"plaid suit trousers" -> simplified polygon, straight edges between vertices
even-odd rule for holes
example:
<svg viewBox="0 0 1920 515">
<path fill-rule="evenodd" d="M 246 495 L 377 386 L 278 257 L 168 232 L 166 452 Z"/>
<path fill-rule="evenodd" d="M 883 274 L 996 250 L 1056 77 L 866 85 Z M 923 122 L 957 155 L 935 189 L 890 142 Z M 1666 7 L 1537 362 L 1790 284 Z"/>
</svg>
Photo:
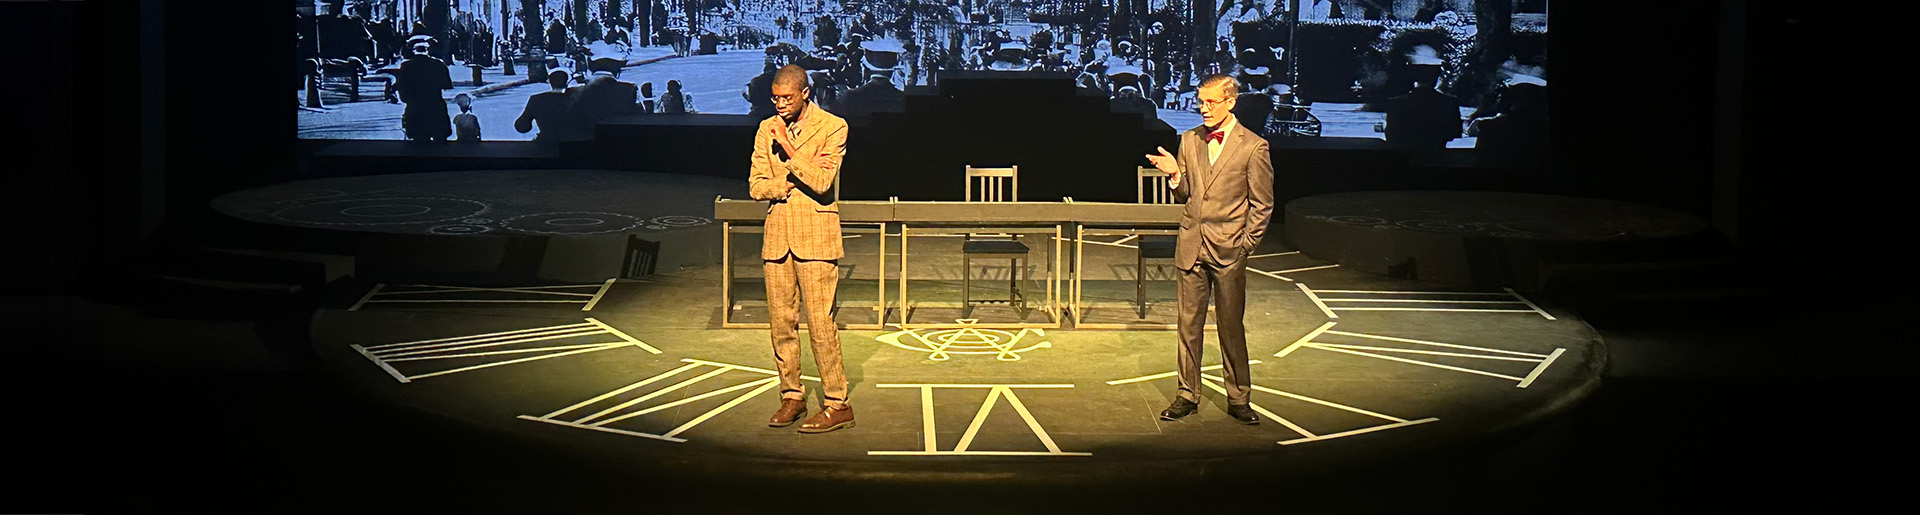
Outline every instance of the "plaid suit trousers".
<svg viewBox="0 0 1920 515">
<path fill-rule="evenodd" d="M 824 404 L 838 407 L 847 405 L 848 383 L 842 364 L 841 347 L 837 327 L 831 313 L 838 279 L 837 260 L 802 260 L 789 253 L 777 260 L 766 260 L 763 265 L 771 328 L 771 337 L 783 399 L 805 399 L 805 389 L 801 380 L 800 349 L 798 332 L 799 312 L 804 300 L 810 339 L 815 361 L 822 379 Z"/>
</svg>

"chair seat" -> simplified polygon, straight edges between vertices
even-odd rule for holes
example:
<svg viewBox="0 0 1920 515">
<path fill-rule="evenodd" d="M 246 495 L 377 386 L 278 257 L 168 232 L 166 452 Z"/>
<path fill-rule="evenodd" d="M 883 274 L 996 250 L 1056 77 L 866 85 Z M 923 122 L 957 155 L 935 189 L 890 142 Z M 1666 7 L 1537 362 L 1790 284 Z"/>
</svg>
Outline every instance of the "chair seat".
<svg viewBox="0 0 1920 515">
<path fill-rule="evenodd" d="M 1147 236 L 1141 238 L 1139 242 L 1139 251 L 1142 258 L 1174 258 L 1177 238 L 1170 236 Z"/>
<path fill-rule="evenodd" d="M 1023 255 L 1029 253 L 1029 248 L 1021 242 L 1004 240 L 970 240 L 963 242 L 962 252 L 968 254 L 1016 254 Z"/>
</svg>

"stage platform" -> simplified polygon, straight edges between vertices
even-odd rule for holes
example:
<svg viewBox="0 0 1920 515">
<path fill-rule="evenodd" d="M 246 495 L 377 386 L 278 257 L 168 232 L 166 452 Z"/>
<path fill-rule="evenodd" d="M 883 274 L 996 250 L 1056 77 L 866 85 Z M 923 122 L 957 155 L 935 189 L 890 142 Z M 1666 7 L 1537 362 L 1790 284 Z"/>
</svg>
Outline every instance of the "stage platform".
<svg viewBox="0 0 1920 515">
<path fill-rule="evenodd" d="M 496 283 L 598 281 L 613 277 L 645 275 L 634 266 L 668 269 L 718 262 L 719 228 L 710 218 L 713 198 L 745 192 L 745 181 L 695 176 L 583 170 L 490 170 L 345 177 L 308 180 L 236 192 L 213 200 L 213 209 L 237 222 L 238 229 L 296 250 L 354 255 L 357 277 L 366 281 Z"/>
<path fill-rule="evenodd" d="M 581 155 L 589 151 L 590 143 L 546 143 L 530 141 L 492 141 L 475 143 L 394 141 L 390 140 L 346 140 L 310 143 L 320 147 L 312 151 L 309 174 L 314 177 L 325 177 L 487 169 L 567 169 L 569 163 L 583 163 L 587 159 Z"/>
<path fill-rule="evenodd" d="M 698 267 L 632 280 L 477 291 L 452 285 L 416 286 L 411 293 L 375 292 L 314 314 L 311 341 L 327 372 L 360 393 L 463 427 L 553 450 L 555 461 L 582 460 L 716 484 L 770 480 L 857 481 L 867 485 L 982 487 L 983 477 L 1019 483 L 1017 489 L 1198 487 L 1219 476 L 1266 483 L 1364 477 L 1368 469 L 1419 460 L 1445 471 L 1444 461 L 1523 438 L 1595 390 L 1607 361 L 1606 348 L 1589 325 L 1551 303 L 1499 291 L 1454 289 L 1337 268 L 1294 274 L 1293 281 L 1251 275 L 1247 324 L 1260 425 L 1244 426 L 1225 417 L 1222 393 L 1209 391 L 1201 411 L 1183 422 L 1160 421 L 1155 416 L 1175 395 L 1172 331 L 946 329 L 840 331 L 858 425 L 826 435 L 805 435 L 764 424 L 776 402 L 766 330 L 720 328 L 718 267 Z M 1341 299 L 1377 299 L 1394 311 L 1327 311 Z M 543 304 L 513 304 L 511 299 L 573 299 Z M 1480 302 L 1510 302 L 1511 310 L 1485 310 Z M 380 303 L 409 297 L 434 303 Z M 1218 368 L 1204 372 L 1217 389 Z M 1219 363 L 1211 343 L 1205 362 Z"/>
<path fill-rule="evenodd" d="M 1554 275 L 1605 263 L 1662 266 L 1716 259 L 1713 254 L 1724 244 L 1703 218 L 1672 210 L 1618 201 L 1523 193 L 1468 191 L 1370 191 L 1318 195 L 1288 201 L 1284 207 L 1287 239 L 1307 256 L 1372 273 L 1439 284 L 1474 287 L 1511 287 L 1531 291 L 1543 290 L 1556 280 Z"/>
<path fill-rule="evenodd" d="M 857 426 L 821 436 L 764 425 L 777 402 L 766 330 L 722 328 L 723 309 L 748 322 L 760 317 L 757 244 L 736 240 L 732 258 L 742 302 L 722 307 L 719 227 L 710 221 L 716 196 L 744 197 L 745 181 L 626 172 L 534 170 L 390 175 L 305 181 L 229 194 L 214 206 L 250 231 L 281 234 L 290 245 L 329 240 L 357 259 L 359 277 L 312 314 L 307 336 L 322 371 L 362 395 L 442 423 L 443 430 L 505 438 L 547 454 L 559 468 L 588 464 L 609 474 L 717 485 L 737 481 L 858 482 L 867 487 L 912 492 L 1007 482 L 1031 500 L 1052 489 L 1137 493 L 1218 484 L 1330 484 L 1363 481 L 1383 467 L 1442 472 L 1521 441 L 1595 391 L 1609 355 L 1594 329 L 1552 299 L 1498 287 L 1448 287 L 1318 261 L 1287 245 L 1287 228 L 1275 226 L 1250 264 L 1247 318 L 1258 425 L 1241 425 L 1225 417 L 1217 367 L 1207 369 L 1209 388 L 1202 411 L 1181 422 L 1158 421 L 1156 414 L 1174 398 L 1175 336 L 1170 330 L 1099 330 L 1074 328 L 994 329 L 983 326 L 1019 315 L 1009 307 L 924 312 L 916 317 L 948 316 L 956 327 L 903 330 L 895 325 L 841 331 Z M 1134 273 L 1149 278 L 1149 317 L 1171 315 L 1173 289 L 1164 265 L 1137 271 L 1125 239 L 1088 240 L 1083 279 L 1099 316 L 1132 317 Z M 899 246 L 876 245 L 882 233 L 848 233 L 838 313 L 843 326 L 878 320 L 892 292 L 873 283 L 899 276 L 878 266 L 898 259 Z M 983 273 L 975 288 L 1004 288 L 1004 269 L 960 270 L 952 238 L 915 237 L 914 295 L 925 304 L 952 300 L 961 273 Z M 657 242 L 661 265 L 652 273 L 623 274 L 632 237 Z M 1034 259 L 1031 286 L 1060 273 Z M 1338 507 L 1348 500 L 1326 496 L 1316 506 Z M 1219 359 L 1209 334 L 1208 365 Z"/>
</svg>

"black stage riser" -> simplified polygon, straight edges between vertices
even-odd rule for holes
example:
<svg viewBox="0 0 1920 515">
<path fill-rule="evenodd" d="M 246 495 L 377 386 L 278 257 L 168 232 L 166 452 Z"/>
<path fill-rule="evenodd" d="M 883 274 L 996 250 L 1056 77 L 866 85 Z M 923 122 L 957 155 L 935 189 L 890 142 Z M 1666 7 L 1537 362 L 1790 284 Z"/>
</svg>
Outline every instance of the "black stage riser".
<svg viewBox="0 0 1920 515">
<path fill-rule="evenodd" d="M 1594 281 L 1595 271 L 1604 271 L 1606 281 L 1658 281 L 1631 278 L 1721 259 L 1727 247 L 1702 219 L 1670 210 L 1612 201 L 1513 193 L 1442 191 L 1395 191 L 1330 194 L 1294 200 L 1285 206 L 1285 222 L 1288 241 L 1307 255 L 1355 269 L 1396 278 L 1473 287 L 1510 287 L 1527 291 L 1541 291 L 1550 283 L 1568 285 Z"/>
</svg>

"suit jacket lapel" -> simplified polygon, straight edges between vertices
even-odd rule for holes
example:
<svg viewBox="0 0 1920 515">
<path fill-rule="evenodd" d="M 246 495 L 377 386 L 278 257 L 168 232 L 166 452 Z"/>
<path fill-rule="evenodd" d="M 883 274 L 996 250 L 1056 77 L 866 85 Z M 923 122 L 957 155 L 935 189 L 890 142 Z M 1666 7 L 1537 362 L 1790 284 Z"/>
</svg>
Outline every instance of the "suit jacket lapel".
<svg viewBox="0 0 1920 515">
<path fill-rule="evenodd" d="M 1196 173 L 1194 178 L 1201 194 L 1197 196 L 1204 198 L 1204 194 L 1211 185 L 1212 179 L 1211 166 L 1209 162 L 1207 144 L 1203 133 L 1196 129 L 1189 138 L 1192 152 L 1195 157 L 1193 161 Z"/>
<path fill-rule="evenodd" d="M 1255 137 L 1242 126 L 1236 126 L 1225 140 L 1220 155 L 1215 164 L 1222 164 L 1232 162 L 1238 162 L 1233 160 L 1244 158 L 1243 153 L 1254 146 L 1245 139 Z M 1211 188 L 1215 181 L 1208 180 L 1207 187 Z"/>
<path fill-rule="evenodd" d="M 812 139 L 816 133 L 821 131 L 816 130 L 819 122 L 819 113 L 812 111 L 820 108 L 816 105 L 810 104 L 807 109 L 809 110 L 805 119 L 801 121 L 801 133 L 794 143 L 795 149 L 802 149 L 806 143 Z"/>
</svg>

